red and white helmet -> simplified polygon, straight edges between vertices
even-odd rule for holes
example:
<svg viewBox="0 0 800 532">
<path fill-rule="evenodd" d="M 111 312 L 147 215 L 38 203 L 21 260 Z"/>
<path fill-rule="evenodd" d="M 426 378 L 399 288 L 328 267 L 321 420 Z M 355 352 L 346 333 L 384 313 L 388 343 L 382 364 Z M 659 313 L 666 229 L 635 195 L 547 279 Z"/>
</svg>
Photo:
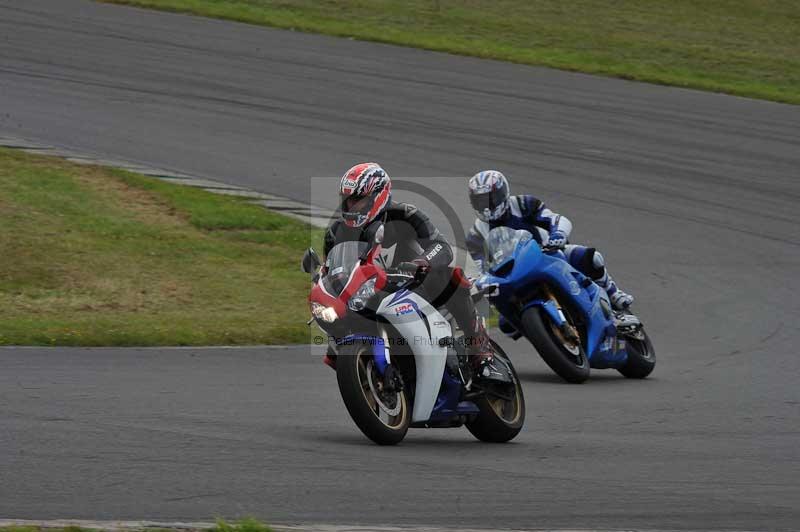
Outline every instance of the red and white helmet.
<svg viewBox="0 0 800 532">
<path fill-rule="evenodd" d="M 342 176 L 340 186 L 340 208 L 343 219 L 348 227 L 361 227 L 375 220 L 387 207 L 391 198 L 391 179 L 377 163 L 359 163 L 351 168 Z"/>
</svg>

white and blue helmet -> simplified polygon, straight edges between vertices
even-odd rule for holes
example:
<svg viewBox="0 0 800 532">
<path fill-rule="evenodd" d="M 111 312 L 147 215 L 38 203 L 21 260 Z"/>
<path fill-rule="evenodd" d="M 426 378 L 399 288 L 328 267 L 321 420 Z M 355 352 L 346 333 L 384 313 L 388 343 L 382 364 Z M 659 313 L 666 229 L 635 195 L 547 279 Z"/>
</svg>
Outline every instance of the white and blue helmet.
<svg viewBox="0 0 800 532">
<path fill-rule="evenodd" d="M 469 181 L 468 185 L 470 202 L 479 219 L 486 222 L 498 220 L 505 214 L 509 206 L 509 185 L 505 176 L 497 170 L 485 170 L 474 175 Z"/>
</svg>

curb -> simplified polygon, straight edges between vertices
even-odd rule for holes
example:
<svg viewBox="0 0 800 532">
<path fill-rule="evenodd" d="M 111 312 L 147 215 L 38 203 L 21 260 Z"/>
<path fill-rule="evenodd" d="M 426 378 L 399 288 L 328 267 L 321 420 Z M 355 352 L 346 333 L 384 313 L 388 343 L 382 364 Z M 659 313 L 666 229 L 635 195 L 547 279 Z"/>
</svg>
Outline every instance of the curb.
<svg viewBox="0 0 800 532">
<path fill-rule="evenodd" d="M 475 529 L 422 526 L 380 526 L 313 524 L 301 525 L 267 525 L 275 532 L 487 532 L 491 531 L 502 532 L 676 532 L 672 529 L 598 529 L 576 528 L 557 529 L 551 528 L 519 529 Z M 216 526 L 214 522 L 166 522 L 141 520 L 126 521 L 74 520 L 70 519 L 60 520 L 50 520 L 0 519 L 0 527 L 13 526 L 30 526 L 44 528 L 64 528 L 73 526 L 106 532 L 139 532 L 151 530 L 160 532 L 165 530 L 184 531 L 205 531 Z M 713 532 L 713 528 L 706 532 Z"/>
<path fill-rule="evenodd" d="M 25 152 L 34 154 L 61 157 L 73 163 L 116 168 L 138 173 L 177 185 L 199 188 L 215 194 L 249 198 L 251 203 L 294 218 L 321 229 L 327 228 L 334 212 L 324 208 L 307 204 L 282 196 L 260 192 L 212 179 L 190 175 L 180 172 L 124 160 L 110 159 L 100 156 L 31 141 L 21 138 L 0 133 L 0 147 L 19 149 Z M 452 246 L 456 251 L 465 257 L 465 273 L 472 278 L 480 274 L 466 250 Z"/>
<path fill-rule="evenodd" d="M 0 147 L 16 149 L 32 154 L 61 157 L 73 163 L 117 168 L 138 173 L 177 185 L 199 188 L 211 193 L 249 198 L 252 203 L 294 218 L 319 228 L 326 228 L 334 212 L 323 208 L 309 205 L 286 197 L 258 192 L 211 179 L 190 175 L 180 172 L 124 160 L 110 159 L 84 152 L 44 144 L 13 136 L 0 134 Z"/>
</svg>

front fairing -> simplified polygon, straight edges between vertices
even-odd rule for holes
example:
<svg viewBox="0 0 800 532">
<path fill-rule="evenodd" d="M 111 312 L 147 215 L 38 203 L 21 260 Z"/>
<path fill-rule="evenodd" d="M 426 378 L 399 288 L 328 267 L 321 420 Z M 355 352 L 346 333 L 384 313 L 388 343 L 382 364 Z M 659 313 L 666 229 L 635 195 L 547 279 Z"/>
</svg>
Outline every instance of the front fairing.
<svg viewBox="0 0 800 532">
<path fill-rule="evenodd" d="M 385 298 L 378 309 L 378 315 L 390 324 L 404 342 L 414 357 L 415 371 L 415 386 L 412 422 L 423 422 L 430 419 L 441 387 L 448 351 L 447 345 L 452 338 L 452 330 L 449 321 L 421 295 L 410 290 L 402 289 Z"/>
<path fill-rule="evenodd" d="M 352 277 L 361 264 L 361 259 L 369 250 L 369 246 L 366 242 L 354 241 L 344 241 L 334 246 L 329 252 L 326 258 L 324 270 L 319 282 L 326 293 L 337 298 L 347 287 L 351 283 Z"/>
<path fill-rule="evenodd" d="M 544 255 L 536 241 L 528 241 L 518 246 L 512 256 L 491 268 L 488 273 L 484 274 L 478 282 L 482 285 L 497 285 L 497 290 L 488 299 L 501 313 L 514 322 L 518 313 L 520 303 L 525 302 L 525 294 L 533 292 L 541 278 L 536 274 L 540 270 Z"/>
<path fill-rule="evenodd" d="M 335 246 L 327 258 L 324 273 L 312 288 L 308 298 L 310 307 L 316 304 L 335 309 L 337 317 L 332 323 L 315 317 L 316 322 L 329 335 L 339 337 L 355 332 L 374 329 L 375 311 L 380 300 L 380 295 L 387 282 L 386 273 L 381 263 L 377 259 L 381 249 L 379 245 L 369 250 L 363 242 L 346 242 Z M 355 311 L 349 308 L 348 303 L 359 288 L 372 278 L 375 278 L 375 295 L 367 300 L 367 306 L 362 311 Z"/>
</svg>

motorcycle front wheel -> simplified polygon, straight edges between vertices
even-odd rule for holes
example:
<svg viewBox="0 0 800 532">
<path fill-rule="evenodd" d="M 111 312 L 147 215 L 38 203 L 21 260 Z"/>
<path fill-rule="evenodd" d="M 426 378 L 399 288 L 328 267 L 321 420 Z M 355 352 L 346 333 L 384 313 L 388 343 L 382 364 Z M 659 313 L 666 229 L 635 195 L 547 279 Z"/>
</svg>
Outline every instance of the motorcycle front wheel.
<svg viewBox="0 0 800 532">
<path fill-rule="evenodd" d="M 522 314 L 521 321 L 524 334 L 534 346 L 541 357 L 550 368 L 564 380 L 571 383 L 581 383 L 587 380 L 590 374 L 590 364 L 580 341 L 569 340 L 549 318 L 544 315 L 544 311 L 538 307 L 530 307 Z M 569 322 L 569 314 L 565 311 L 565 315 Z"/>
<path fill-rule="evenodd" d="M 405 390 L 395 390 L 384 382 L 384 377 L 378 372 L 374 362 L 371 345 L 365 343 L 343 346 L 339 351 L 337 359 L 337 381 L 340 392 L 348 413 L 364 435 L 379 445 L 394 445 L 403 440 L 410 425 L 411 414 Z"/>
</svg>

